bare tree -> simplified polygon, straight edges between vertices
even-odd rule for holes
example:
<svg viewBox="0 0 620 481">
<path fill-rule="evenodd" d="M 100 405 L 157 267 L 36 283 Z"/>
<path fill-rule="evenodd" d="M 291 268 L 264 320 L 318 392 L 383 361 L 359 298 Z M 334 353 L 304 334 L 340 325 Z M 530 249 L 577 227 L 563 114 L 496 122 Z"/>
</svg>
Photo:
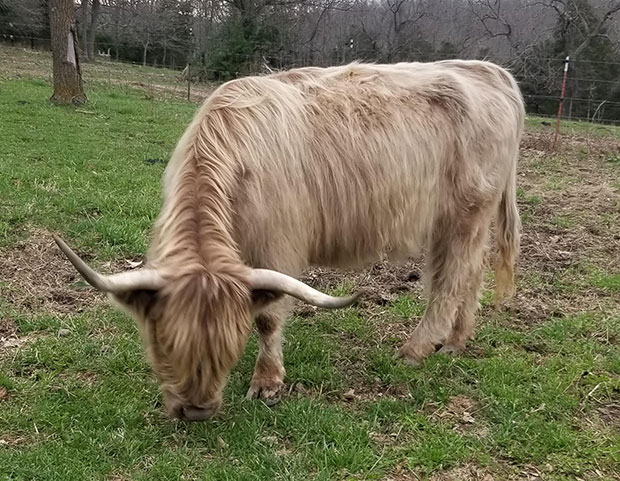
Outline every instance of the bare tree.
<svg viewBox="0 0 620 481">
<path fill-rule="evenodd" d="M 157 33 L 163 29 L 165 22 L 158 14 L 156 7 L 157 2 L 153 0 L 135 0 L 129 3 L 129 7 L 133 16 L 132 23 L 132 33 L 135 38 L 141 45 L 143 54 L 142 59 L 143 65 L 146 66 L 149 49 L 152 45 Z"/>
<path fill-rule="evenodd" d="M 218 77 L 217 72 L 239 75 L 256 71 L 264 65 L 277 69 L 300 65 L 327 65 L 355 60 L 392 61 L 424 61 L 442 58 L 485 58 L 507 64 L 522 74 L 520 80 L 546 77 L 546 66 L 539 59 L 564 56 L 558 52 L 578 54 L 584 61 L 601 59 L 597 49 L 603 35 L 607 37 L 614 52 L 620 53 L 620 0 L 231 0 L 77 0 L 80 5 L 80 45 L 85 42 L 83 57 L 96 54 L 95 37 L 102 47 L 114 50 L 114 55 L 118 60 L 178 66 L 193 62 L 198 68 L 191 70 L 197 75 Z M 564 21 L 571 26 L 565 49 L 558 43 L 559 27 Z M 613 54 L 605 53 L 608 62 Z M 26 3 L 43 0 L 21 0 Z"/>
<path fill-rule="evenodd" d="M 97 26 L 99 18 L 100 8 L 101 7 L 100 0 L 92 0 L 91 14 L 87 34 L 87 55 L 89 60 L 93 60 L 95 56 L 95 41 Z"/>
<path fill-rule="evenodd" d="M 43 5 L 42 0 L 22 0 L 18 1 L 4 0 L 0 0 L 0 38 L 19 38 L 23 40 L 28 39 L 32 49 L 36 48 L 37 44 L 41 45 L 41 39 L 47 48 L 48 45 L 44 38 L 49 38 L 48 28 L 47 5 Z"/>
<path fill-rule="evenodd" d="M 85 60 L 90 61 L 95 58 L 95 42 L 101 7 L 101 0 L 81 0 L 79 11 L 79 32 L 81 49 Z"/>
<path fill-rule="evenodd" d="M 86 102 L 87 98 L 84 92 L 79 61 L 75 23 L 75 8 L 73 0 L 49 0 L 50 24 L 53 61 L 54 92 L 50 100 L 57 104 L 67 104 L 80 105 Z"/>
<path fill-rule="evenodd" d="M 79 35 L 82 52 L 85 57 L 89 56 L 88 55 L 88 0 L 81 0 L 79 12 L 80 13 L 79 20 Z"/>
<path fill-rule="evenodd" d="M 529 6 L 537 5 L 554 10 L 559 21 L 563 24 L 560 30 L 563 35 L 572 25 L 576 25 L 580 33 L 580 42 L 575 45 L 567 46 L 567 52 L 574 58 L 578 58 L 596 38 L 603 37 L 610 38 L 605 31 L 608 27 L 618 23 L 616 18 L 620 11 L 620 0 L 611 0 L 596 2 L 590 2 L 586 0 L 535 0 Z"/>
</svg>

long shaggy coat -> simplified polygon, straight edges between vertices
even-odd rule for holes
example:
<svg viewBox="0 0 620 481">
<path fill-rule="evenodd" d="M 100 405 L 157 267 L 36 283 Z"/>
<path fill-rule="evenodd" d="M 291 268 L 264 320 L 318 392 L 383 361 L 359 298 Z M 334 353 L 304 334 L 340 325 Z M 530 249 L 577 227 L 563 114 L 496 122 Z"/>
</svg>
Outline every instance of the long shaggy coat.
<svg viewBox="0 0 620 481">
<path fill-rule="evenodd" d="M 307 68 L 231 81 L 218 88 L 204 103 L 179 142 L 166 170 L 163 185 L 164 203 L 155 227 L 146 265 L 165 280 L 159 289 L 130 289 L 112 294 L 114 299 L 137 316 L 156 372 L 161 380 L 171 414 L 192 419 L 217 410 L 227 374 L 241 354 L 255 318 L 262 343 L 249 394 L 269 400 L 276 398 L 284 377 L 279 333 L 288 304 L 278 291 L 253 289 L 248 279 L 254 268 L 266 268 L 296 277 L 309 265 L 348 266 L 364 264 L 385 253 L 395 258 L 427 251 L 429 301 L 425 316 L 400 353 L 415 364 L 442 346 L 449 352 L 459 351 L 472 334 L 482 270 L 483 250 L 492 217 L 497 217 L 499 254 L 496 275 L 498 299 L 512 291 L 514 262 L 519 248 L 519 219 L 515 198 L 515 170 L 524 117 L 522 97 L 510 73 L 488 62 L 455 60 L 430 63 L 401 63 L 393 65 L 356 64 L 329 68 Z"/>
</svg>

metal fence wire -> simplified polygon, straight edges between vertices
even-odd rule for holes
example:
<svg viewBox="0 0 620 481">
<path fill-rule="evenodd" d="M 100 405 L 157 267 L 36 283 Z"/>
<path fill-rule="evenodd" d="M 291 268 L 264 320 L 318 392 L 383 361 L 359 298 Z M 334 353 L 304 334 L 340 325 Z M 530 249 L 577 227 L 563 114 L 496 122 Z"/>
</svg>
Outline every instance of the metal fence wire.
<svg viewBox="0 0 620 481">
<path fill-rule="evenodd" d="M 238 57 L 239 63 L 247 66 L 243 71 L 232 71 L 211 68 L 207 65 L 193 64 L 178 66 L 163 65 L 155 63 L 133 62 L 113 59 L 108 51 L 99 51 L 94 61 L 80 63 L 85 83 L 135 87 L 143 89 L 149 96 L 197 102 L 201 102 L 221 81 L 216 79 L 233 78 L 249 74 L 265 74 L 277 70 L 264 59 L 253 55 L 230 55 Z M 556 118 L 555 112 L 562 103 L 562 119 L 585 122 L 620 125 L 620 101 L 614 93 L 620 91 L 620 79 L 601 79 L 584 77 L 572 72 L 572 62 L 567 63 L 565 58 L 527 58 L 529 64 L 548 64 L 548 75 L 536 82 L 547 86 L 542 92 L 523 91 L 523 95 L 528 113 L 535 116 Z M 50 38 L 24 37 L 0 34 L 0 77 L 3 71 L 20 76 L 34 76 L 50 81 L 52 74 L 50 49 L 51 43 Z M 519 82 L 524 82 L 523 73 L 515 67 L 521 59 L 502 57 L 489 59 L 510 69 Z M 610 98 L 574 96 L 570 85 L 580 84 L 582 92 L 607 92 Z M 607 62 L 579 60 L 579 65 L 601 64 L 620 69 L 620 62 Z M 287 68 L 309 66 L 302 61 L 287 63 Z M 562 81 L 567 85 L 566 94 L 562 95 Z M 567 69 L 566 79 L 563 74 L 566 65 Z"/>
</svg>

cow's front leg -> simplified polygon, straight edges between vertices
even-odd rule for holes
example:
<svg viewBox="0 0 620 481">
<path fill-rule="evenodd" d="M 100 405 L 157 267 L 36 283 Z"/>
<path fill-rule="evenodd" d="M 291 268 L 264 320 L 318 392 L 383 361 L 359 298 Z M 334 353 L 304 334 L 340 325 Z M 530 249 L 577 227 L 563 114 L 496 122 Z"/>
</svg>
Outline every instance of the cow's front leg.
<svg viewBox="0 0 620 481">
<path fill-rule="evenodd" d="M 276 310 L 270 310 L 258 314 L 255 320 L 259 336 L 259 352 L 249 390 L 246 396 L 249 399 L 260 399 L 270 406 L 276 404 L 280 399 L 284 386 L 285 369 L 283 365 L 282 342 L 282 324 L 284 316 Z"/>
</svg>

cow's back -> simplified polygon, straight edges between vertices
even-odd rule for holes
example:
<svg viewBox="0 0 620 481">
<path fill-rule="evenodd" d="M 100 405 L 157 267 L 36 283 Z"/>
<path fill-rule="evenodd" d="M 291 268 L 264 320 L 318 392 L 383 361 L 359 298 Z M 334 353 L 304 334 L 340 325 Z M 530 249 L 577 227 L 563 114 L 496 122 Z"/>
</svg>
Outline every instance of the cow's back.
<svg viewBox="0 0 620 481">
<path fill-rule="evenodd" d="M 448 177 L 478 195 L 493 197 L 503 186 L 506 166 L 511 162 L 522 124 L 522 102 L 514 81 L 503 69 L 484 62 L 451 61 L 427 64 L 353 65 L 325 69 L 309 68 L 235 81 L 222 89 L 218 120 L 230 131 L 234 154 L 229 161 L 239 162 L 239 185 L 234 201 L 236 239 L 245 260 L 251 264 L 292 271 L 301 264 L 345 265 L 368 260 L 382 252 L 409 254 L 423 247 L 437 208 L 450 197 Z"/>
</svg>

